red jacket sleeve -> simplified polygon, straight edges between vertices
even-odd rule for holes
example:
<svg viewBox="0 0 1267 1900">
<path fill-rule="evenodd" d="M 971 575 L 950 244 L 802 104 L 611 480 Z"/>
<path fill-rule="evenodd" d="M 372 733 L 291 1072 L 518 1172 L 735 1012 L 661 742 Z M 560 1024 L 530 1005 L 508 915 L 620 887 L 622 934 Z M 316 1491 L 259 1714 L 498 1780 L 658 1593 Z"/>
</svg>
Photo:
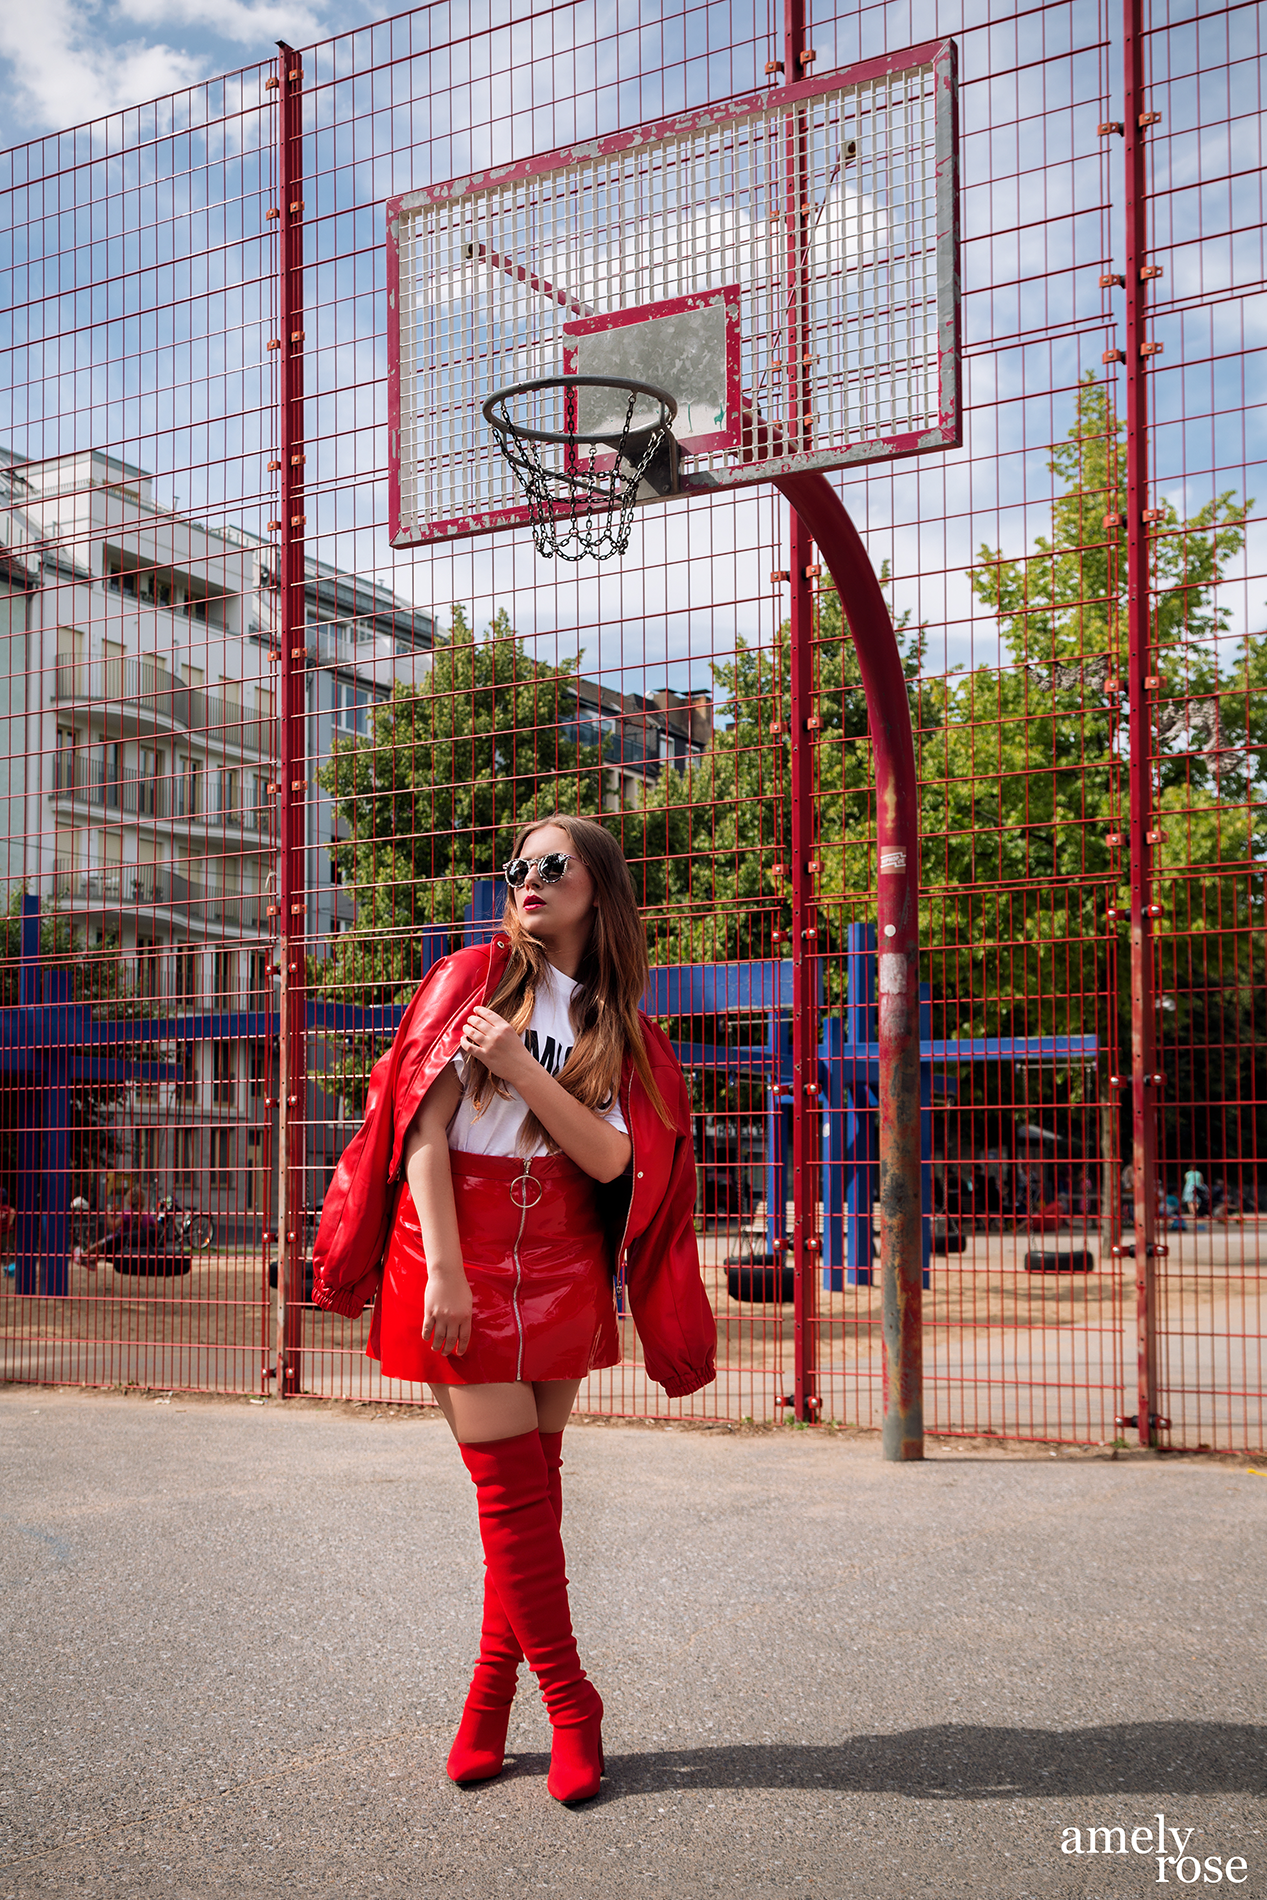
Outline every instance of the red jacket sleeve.
<svg viewBox="0 0 1267 1900">
<path fill-rule="evenodd" d="M 626 1284 L 632 1316 L 640 1338 L 647 1372 L 672 1397 L 684 1397 L 716 1379 L 716 1323 L 702 1279 L 693 1217 L 696 1197 L 696 1175 L 689 1102 L 685 1081 L 675 1059 L 670 1070 L 657 1063 L 656 1077 L 676 1125 L 672 1133 L 655 1118 L 667 1162 L 667 1178 L 656 1209 L 638 1237 L 629 1245 Z"/>
<path fill-rule="evenodd" d="M 372 1069 L 363 1124 L 340 1159 L 325 1199 L 313 1251 L 313 1304 L 355 1319 L 376 1292 L 396 1201 L 393 1182 L 409 1122 L 434 1074 L 447 1058 L 462 1016 L 473 1000 L 478 1001 L 505 966 L 506 940 L 499 937 L 488 946 L 468 946 L 439 961 L 425 978 L 405 1011 L 391 1047 Z"/>
<path fill-rule="evenodd" d="M 393 1106 L 398 1074 L 407 1045 L 408 1033 L 427 987 L 425 982 L 408 1005 L 391 1047 L 372 1068 L 363 1123 L 341 1156 L 324 1200 L 313 1252 L 313 1305 L 356 1318 L 375 1294 L 392 1208 L 389 1174 L 394 1132 Z"/>
</svg>

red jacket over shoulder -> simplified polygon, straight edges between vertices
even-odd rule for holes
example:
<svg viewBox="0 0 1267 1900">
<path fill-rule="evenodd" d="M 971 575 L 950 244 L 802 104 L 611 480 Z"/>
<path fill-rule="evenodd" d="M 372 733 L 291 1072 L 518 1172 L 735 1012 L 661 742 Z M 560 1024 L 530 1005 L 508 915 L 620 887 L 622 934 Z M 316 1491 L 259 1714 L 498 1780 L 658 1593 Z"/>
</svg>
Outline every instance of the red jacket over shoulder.
<svg viewBox="0 0 1267 1900">
<path fill-rule="evenodd" d="M 492 995 L 507 963 L 509 940 L 499 935 L 489 945 L 464 948 L 435 965 L 410 1002 L 391 1047 L 372 1070 L 363 1124 L 341 1158 L 324 1203 L 314 1250 L 313 1304 L 355 1318 L 376 1294 L 402 1171 L 404 1137 L 431 1083 L 458 1050 L 462 1027 L 472 1008 Z M 621 1082 L 621 1103 L 633 1146 L 630 1173 L 601 1192 L 619 1197 L 616 1255 L 649 1373 L 673 1398 L 688 1395 L 715 1378 L 716 1325 L 701 1278 L 693 1218 L 696 1182 L 688 1091 L 672 1046 L 656 1024 L 642 1018 L 649 1062 L 673 1124 L 667 1128 L 655 1111 L 629 1057 Z M 374 1353 L 378 1330 L 373 1325 L 368 1349 Z"/>
</svg>

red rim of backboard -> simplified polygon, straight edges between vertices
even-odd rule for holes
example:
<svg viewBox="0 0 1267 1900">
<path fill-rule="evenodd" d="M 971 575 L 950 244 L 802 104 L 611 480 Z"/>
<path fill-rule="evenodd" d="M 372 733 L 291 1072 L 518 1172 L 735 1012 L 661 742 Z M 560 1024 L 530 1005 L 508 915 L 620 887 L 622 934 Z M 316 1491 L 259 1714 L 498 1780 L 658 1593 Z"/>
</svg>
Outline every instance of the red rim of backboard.
<svg viewBox="0 0 1267 1900">
<path fill-rule="evenodd" d="M 853 85 L 929 65 L 936 70 L 938 98 L 937 145 L 938 230 L 946 243 L 949 294 L 937 333 L 938 415 L 934 427 L 893 436 L 854 450 L 792 453 L 752 466 L 724 486 L 753 485 L 787 475 L 839 469 L 880 459 L 889 460 L 960 445 L 962 438 L 960 375 L 957 45 L 946 37 L 823 73 L 790 85 L 734 96 L 661 120 L 393 196 L 387 200 L 388 381 L 388 495 L 390 544 L 400 547 L 485 534 L 532 524 L 527 505 L 503 504 L 495 510 L 432 523 L 425 529 L 401 520 L 400 444 L 401 438 L 400 255 L 399 222 L 402 211 L 449 202 L 582 163 L 795 104 Z M 519 269 L 520 280 L 562 300 L 549 284 L 536 285 L 529 269 Z M 717 493 L 721 483 L 700 484 L 699 493 Z M 603 321 L 578 311 L 579 322 Z M 664 315 L 668 305 L 654 307 Z"/>
</svg>

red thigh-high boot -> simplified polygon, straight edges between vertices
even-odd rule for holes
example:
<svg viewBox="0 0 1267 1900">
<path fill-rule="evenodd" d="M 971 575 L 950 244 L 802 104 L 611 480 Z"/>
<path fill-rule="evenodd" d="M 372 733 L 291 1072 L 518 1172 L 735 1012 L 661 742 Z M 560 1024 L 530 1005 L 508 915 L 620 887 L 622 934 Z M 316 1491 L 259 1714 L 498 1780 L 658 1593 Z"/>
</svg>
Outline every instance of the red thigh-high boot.
<svg viewBox="0 0 1267 1900">
<path fill-rule="evenodd" d="M 561 1526 L 563 1512 L 561 1470 L 563 1432 L 549 1433 L 541 1431 L 539 1435 L 546 1461 L 548 1493 L 556 1524 Z"/>
<path fill-rule="evenodd" d="M 553 1797 L 563 1802 L 585 1800 L 597 1794 L 603 1767 L 601 1740 L 602 1701 L 580 1667 L 570 1616 L 562 1541 L 552 1507 L 546 1455 L 539 1432 L 534 1431 L 503 1440 L 459 1446 L 477 1490 L 480 1525 L 488 1572 L 524 1654 L 541 1685 L 553 1730 L 552 1759 L 547 1785 Z"/>
<path fill-rule="evenodd" d="M 478 1657 L 459 1727 L 448 1757 L 447 1772 L 459 1784 L 477 1783 L 495 1777 L 504 1767 L 506 1737 L 522 1653 L 486 1564 L 483 1614 Z M 549 1499 L 556 1524 L 562 1522 L 561 1451 L 563 1433 L 539 1433 L 546 1460 Z"/>
</svg>

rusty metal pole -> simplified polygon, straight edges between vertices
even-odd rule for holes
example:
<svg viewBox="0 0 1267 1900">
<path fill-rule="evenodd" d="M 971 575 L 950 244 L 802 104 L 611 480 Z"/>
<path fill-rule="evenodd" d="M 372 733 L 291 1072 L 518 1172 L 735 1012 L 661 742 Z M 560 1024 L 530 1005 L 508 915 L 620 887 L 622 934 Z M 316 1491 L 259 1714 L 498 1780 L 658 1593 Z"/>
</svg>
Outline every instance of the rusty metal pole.
<svg viewBox="0 0 1267 1900">
<path fill-rule="evenodd" d="M 885 1371 L 883 1450 L 887 1461 L 917 1460 L 924 1456 L 922 1337 L 922 1230 L 919 1067 L 918 931 L 919 803 L 912 722 L 899 649 L 885 598 L 854 524 L 827 478 L 816 474 L 783 477 L 776 483 L 816 542 L 836 586 L 859 660 L 875 761 L 878 879 L 877 912 L 878 939 L 881 1250 Z"/>
<path fill-rule="evenodd" d="M 790 597 L 788 709 L 790 729 L 793 1005 L 792 1010 L 793 1123 L 792 1158 L 794 1306 L 794 1414 L 798 1421 L 814 1424 L 822 1414 L 818 1382 L 819 1176 L 821 1161 L 816 883 L 815 735 L 812 586 L 808 571 L 812 552 L 809 532 L 793 507 L 790 522 Z M 810 350 L 811 318 L 807 234 L 809 227 L 809 162 L 807 113 L 803 109 L 789 115 L 787 162 L 787 441 L 797 451 L 809 449 L 812 405 Z M 784 83 L 802 78 L 805 47 L 804 0 L 785 0 Z"/>
<path fill-rule="evenodd" d="M 1156 839 L 1153 812 L 1152 708 L 1156 671 L 1151 650 L 1148 532 L 1144 515 L 1149 505 L 1147 366 L 1154 351 L 1145 335 L 1147 250 L 1145 136 L 1149 115 L 1144 97 L 1143 0 L 1124 0 L 1124 97 L 1126 266 L 1125 317 L 1127 474 L 1126 491 L 1127 589 L 1130 765 L 1130 903 L 1132 1058 L 1131 1074 L 1138 1370 L 1138 1432 L 1141 1445 L 1156 1444 L 1157 1393 L 1155 1283 L 1156 1214 L 1156 1106 L 1153 911 L 1153 849 Z"/>
<path fill-rule="evenodd" d="M 305 647 L 304 379 L 302 64 L 293 50 L 279 41 L 278 179 L 280 213 L 278 283 L 280 514 L 280 622 L 279 875 L 281 992 L 279 1068 L 279 1125 L 277 1392 L 288 1397 L 301 1390 L 305 1261 L 306 1031 L 306 830 L 307 725 Z"/>
</svg>

